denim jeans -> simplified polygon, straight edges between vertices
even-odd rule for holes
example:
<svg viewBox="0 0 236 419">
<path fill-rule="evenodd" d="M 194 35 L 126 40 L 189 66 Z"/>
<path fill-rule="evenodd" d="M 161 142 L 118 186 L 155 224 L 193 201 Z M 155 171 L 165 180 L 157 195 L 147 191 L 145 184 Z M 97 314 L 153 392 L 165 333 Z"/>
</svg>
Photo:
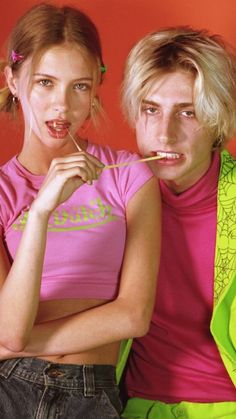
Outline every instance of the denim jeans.
<svg viewBox="0 0 236 419">
<path fill-rule="evenodd" d="M 35 358 L 18 358 L 0 362 L 0 415 L 1 419 L 119 419 L 122 408 L 115 377 L 115 367 L 108 365 L 84 365 L 58 364 Z"/>
</svg>

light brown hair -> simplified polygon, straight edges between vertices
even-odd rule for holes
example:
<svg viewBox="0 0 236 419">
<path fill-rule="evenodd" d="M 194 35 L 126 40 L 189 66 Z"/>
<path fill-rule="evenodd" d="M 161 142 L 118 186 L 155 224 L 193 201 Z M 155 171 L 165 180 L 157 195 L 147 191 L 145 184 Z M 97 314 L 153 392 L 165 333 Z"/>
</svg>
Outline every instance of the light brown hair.
<svg viewBox="0 0 236 419">
<path fill-rule="evenodd" d="M 0 66 L 2 71 L 6 65 L 11 66 L 13 73 L 18 72 L 26 59 L 32 57 L 32 67 L 37 63 L 45 51 L 54 46 L 65 44 L 73 44 L 78 46 L 80 50 L 91 63 L 93 70 L 93 86 L 95 87 L 102 82 L 103 76 L 101 69 L 104 66 L 102 56 L 102 51 L 100 39 L 96 26 L 85 13 L 76 8 L 66 6 L 60 7 L 51 4 L 43 3 L 33 7 L 21 17 L 13 30 L 8 43 L 7 61 L 1 61 Z M 0 92 L 0 110 L 8 112 L 13 112 L 15 107 L 13 96 L 8 87 L 4 87 Z M 98 96 L 92 98 L 91 114 L 95 114 L 102 108 Z M 12 50 L 24 58 L 15 62 L 12 58 Z"/>
</svg>

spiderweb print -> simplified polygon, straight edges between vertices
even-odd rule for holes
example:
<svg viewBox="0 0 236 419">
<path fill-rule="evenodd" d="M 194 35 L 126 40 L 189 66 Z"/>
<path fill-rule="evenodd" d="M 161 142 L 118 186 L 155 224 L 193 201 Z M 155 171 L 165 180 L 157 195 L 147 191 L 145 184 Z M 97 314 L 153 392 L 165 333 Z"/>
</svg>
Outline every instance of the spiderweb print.
<svg viewBox="0 0 236 419">
<path fill-rule="evenodd" d="M 222 155 L 223 162 L 220 177 L 218 195 L 218 208 L 217 239 L 217 243 L 215 267 L 215 302 L 217 302 L 222 294 L 225 288 L 230 282 L 236 270 L 236 161 L 227 152 L 223 152 Z"/>
</svg>

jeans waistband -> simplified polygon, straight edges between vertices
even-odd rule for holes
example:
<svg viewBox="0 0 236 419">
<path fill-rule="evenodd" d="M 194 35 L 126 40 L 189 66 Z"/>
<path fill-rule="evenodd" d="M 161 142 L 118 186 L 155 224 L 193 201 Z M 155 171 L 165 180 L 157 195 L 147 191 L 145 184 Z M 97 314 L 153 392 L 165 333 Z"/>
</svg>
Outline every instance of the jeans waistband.
<svg viewBox="0 0 236 419">
<path fill-rule="evenodd" d="M 7 378 L 13 375 L 32 382 L 53 387 L 59 387 L 67 389 L 83 389 L 84 395 L 86 397 L 91 397 L 95 395 L 96 389 L 103 388 L 110 388 L 116 386 L 115 367 L 111 365 L 88 365 L 66 364 L 55 363 L 36 358 L 17 358 L 0 362 L 0 376 Z"/>
</svg>

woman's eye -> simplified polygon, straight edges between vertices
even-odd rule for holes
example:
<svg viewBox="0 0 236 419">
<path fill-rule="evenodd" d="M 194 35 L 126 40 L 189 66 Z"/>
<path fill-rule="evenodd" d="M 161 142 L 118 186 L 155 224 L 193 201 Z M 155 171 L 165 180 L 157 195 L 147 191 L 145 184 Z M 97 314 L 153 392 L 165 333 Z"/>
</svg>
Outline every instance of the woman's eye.
<svg viewBox="0 0 236 419">
<path fill-rule="evenodd" d="M 75 90 L 86 91 L 91 89 L 91 86 L 89 84 L 85 83 L 76 83 L 74 86 L 74 88 Z"/>
<path fill-rule="evenodd" d="M 37 82 L 42 86 L 51 86 L 52 84 L 52 82 L 48 79 L 42 79 Z"/>
</svg>

